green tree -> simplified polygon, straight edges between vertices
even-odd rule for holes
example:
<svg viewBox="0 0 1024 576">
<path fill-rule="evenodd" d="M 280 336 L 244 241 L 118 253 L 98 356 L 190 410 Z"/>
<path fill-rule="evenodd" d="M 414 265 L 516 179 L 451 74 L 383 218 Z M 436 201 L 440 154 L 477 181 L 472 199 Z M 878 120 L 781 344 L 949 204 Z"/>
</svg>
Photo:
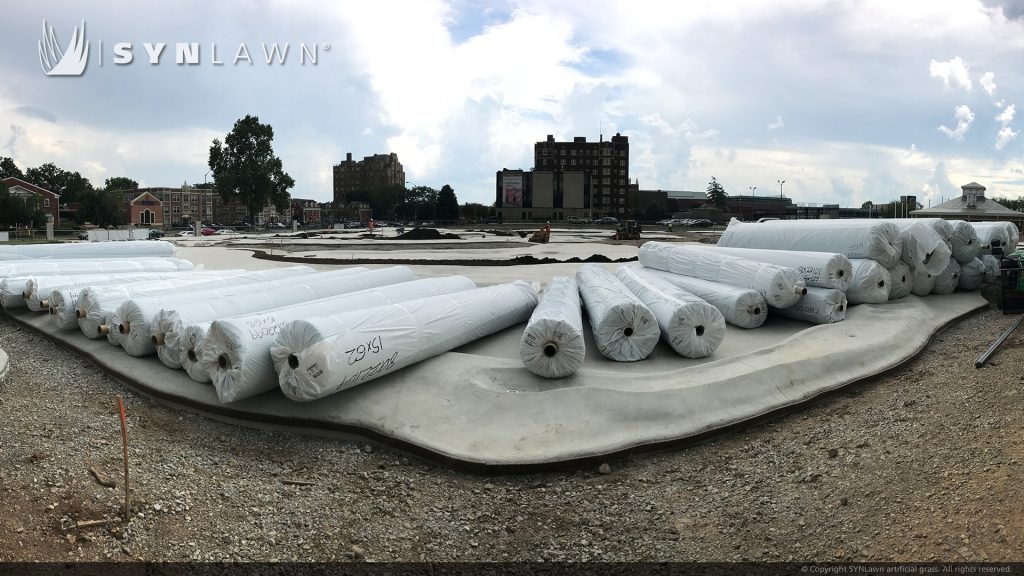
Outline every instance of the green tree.
<svg viewBox="0 0 1024 576">
<path fill-rule="evenodd" d="M 104 190 L 110 191 L 113 190 L 135 190 L 139 187 L 137 182 L 127 177 L 117 177 L 107 178 L 104 185 Z"/>
<path fill-rule="evenodd" d="M 271 203 L 280 211 L 287 210 L 290 200 L 289 190 L 296 183 L 283 169 L 282 161 L 273 152 L 273 128 L 268 124 L 260 124 L 258 117 L 248 115 L 235 123 L 233 129 L 226 136 L 223 143 L 215 138 L 209 150 L 209 165 L 214 179 L 213 186 L 223 200 L 240 202 L 246 206 L 253 218 L 267 205 Z"/>
<path fill-rule="evenodd" d="M 30 168 L 25 171 L 25 179 L 38 186 L 61 195 L 60 203 L 65 204 L 81 201 L 82 195 L 94 189 L 90 181 L 79 173 L 64 170 L 51 163 L 46 163 L 38 167 Z"/>
<path fill-rule="evenodd" d="M 24 178 L 24 175 L 20 168 L 15 164 L 12 158 L 8 157 L 0 157 L 0 179 L 11 177 Z"/>
<path fill-rule="evenodd" d="M 463 203 L 460 208 L 460 217 L 468 221 L 478 221 L 486 219 L 489 215 L 491 208 L 482 204 L 476 203 Z"/>
<path fill-rule="evenodd" d="M 712 180 L 709 182 L 706 195 L 708 200 L 712 202 L 718 208 L 722 210 L 726 209 L 728 202 L 728 195 L 722 185 L 718 183 L 716 178 L 712 176 Z"/>
<path fill-rule="evenodd" d="M 439 192 L 435 189 L 425 186 L 416 186 L 406 191 L 404 202 L 402 204 L 402 218 L 405 220 L 431 220 L 435 218 L 435 211 Z"/>
<path fill-rule="evenodd" d="M 453 188 L 449 185 L 445 184 L 438 193 L 435 213 L 438 220 L 443 221 L 457 221 L 459 218 L 459 206 L 457 198 Z"/>
<path fill-rule="evenodd" d="M 861 209 L 869 209 L 874 207 L 874 203 L 871 201 L 867 201 L 863 203 L 862 204 Z"/>
</svg>

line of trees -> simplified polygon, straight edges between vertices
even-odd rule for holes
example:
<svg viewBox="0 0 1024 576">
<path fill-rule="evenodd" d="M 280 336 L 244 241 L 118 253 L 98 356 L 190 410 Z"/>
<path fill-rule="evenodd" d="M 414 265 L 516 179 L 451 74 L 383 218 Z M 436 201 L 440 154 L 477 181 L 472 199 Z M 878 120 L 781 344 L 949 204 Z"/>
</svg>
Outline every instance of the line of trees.
<svg viewBox="0 0 1024 576">
<path fill-rule="evenodd" d="M 353 191 L 346 196 L 349 202 L 362 202 L 368 204 L 373 211 L 375 218 L 383 220 L 416 221 L 456 221 L 463 217 L 454 189 L 450 185 L 446 184 L 439 190 L 426 186 L 416 186 L 409 188 L 398 186 L 383 187 L 371 190 Z M 466 204 L 467 209 L 475 214 L 479 213 L 481 207 L 485 212 L 489 209 L 478 204 L 474 205 Z M 354 218 L 356 214 L 343 214 L 343 217 Z"/>
</svg>

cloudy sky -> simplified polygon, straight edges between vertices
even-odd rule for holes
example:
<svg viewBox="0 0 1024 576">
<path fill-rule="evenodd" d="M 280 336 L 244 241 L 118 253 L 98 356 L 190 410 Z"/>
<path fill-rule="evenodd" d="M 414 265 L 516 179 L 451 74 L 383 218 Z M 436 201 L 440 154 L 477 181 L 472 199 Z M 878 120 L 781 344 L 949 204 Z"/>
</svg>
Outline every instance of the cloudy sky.
<svg viewBox="0 0 1024 576">
<path fill-rule="evenodd" d="M 988 187 L 990 196 L 1024 196 L 1024 121 L 1016 111 L 1024 112 L 1024 2 L 787 0 L 720 2 L 525 0 L 478 2 L 466 0 L 216 2 L 188 0 L 173 2 L 5 2 L 0 31 L 0 156 L 12 156 L 22 168 L 49 162 L 83 173 L 99 186 L 106 177 L 126 175 L 149 187 L 204 181 L 209 144 L 250 113 L 275 127 L 275 148 L 297 183 L 292 196 L 330 200 L 332 166 L 346 156 L 396 152 L 412 185 L 453 185 L 460 201 L 493 202 L 495 170 L 532 167 L 533 144 L 552 133 L 557 139 L 625 133 L 631 141 L 630 175 L 644 189 L 703 190 L 713 175 L 733 194 L 779 194 L 778 180 L 785 180 L 784 193 L 798 202 L 855 205 L 914 193 L 925 206 L 958 193 L 960 185 L 975 180 Z M 45 18 L 62 48 L 83 20 L 90 51 L 86 72 L 80 77 L 45 76 L 38 56 Z M 199 65 L 176 65 L 175 43 L 200 43 Z M 262 44 L 290 44 L 286 63 L 267 65 Z M 116 43 L 132 43 L 132 63 L 113 63 Z M 151 64 L 144 43 L 167 43 L 158 64 Z M 317 64 L 299 62 L 302 45 L 317 52 Z M 252 61 L 236 57 L 243 44 Z"/>
</svg>

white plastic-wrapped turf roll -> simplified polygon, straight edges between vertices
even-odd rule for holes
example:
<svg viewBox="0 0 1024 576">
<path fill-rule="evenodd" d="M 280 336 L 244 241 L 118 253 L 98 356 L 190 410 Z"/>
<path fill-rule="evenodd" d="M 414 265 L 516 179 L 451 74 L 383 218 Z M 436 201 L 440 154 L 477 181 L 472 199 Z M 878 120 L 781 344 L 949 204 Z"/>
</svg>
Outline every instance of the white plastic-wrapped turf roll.
<svg viewBox="0 0 1024 576">
<path fill-rule="evenodd" d="M 281 278 L 286 278 L 315 273 L 313 269 L 307 266 L 292 266 L 245 273 L 227 272 L 222 276 L 212 275 L 154 281 L 127 285 L 84 288 L 79 295 L 79 327 L 88 338 L 96 338 L 117 331 L 117 325 L 110 329 L 110 317 L 121 303 L 135 296 L 153 296 L 171 293 L 180 293 L 226 286 L 241 285 Z M 115 340 L 116 336 L 107 339 Z"/>
<path fill-rule="evenodd" d="M 413 280 L 416 275 L 404 265 L 353 274 L 344 270 L 309 275 L 305 278 L 285 278 L 241 286 L 233 286 L 197 291 L 184 295 L 167 295 L 132 298 L 118 307 L 118 315 L 123 319 L 117 330 L 124 336 L 119 345 L 130 355 L 143 356 L 154 353 L 159 339 L 154 339 L 153 327 L 170 330 L 187 318 L 197 321 L 212 320 L 219 316 L 227 317 L 299 303 L 317 291 L 309 289 L 310 283 L 326 293 L 338 294 L 345 290 L 352 291 Z M 160 310 L 170 310 L 163 327 L 158 326 L 157 321 Z M 329 279 L 330 288 L 325 288 L 324 278 Z M 178 357 L 174 355 L 173 360 L 178 364 Z"/>
<path fill-rule="evenodd" d="M 903 220 L 896 222 L 901 231 L 903 246 L 902 259 L 915 271 L 922 268 L 935 277 L 944 270 L 951 256 L 951 249 L 944 239 L 936 232 L 932 225 L 926 222 L 915 222 Z"/>
<path fill-rule="evenodd" d="M 826 324 L 839 322 L 845 320 L 848 305 L 847 296 L 839 290 L 814 287 L 809 287 L 808 292 L 795 306 L 777 311 L 780 315 L 817 324 Z"/>
<path fill-rule="evenodd" d="M 28 281 L 26 289 L 28 296 L 25 300 L 27 308 L 36 311 L 45 311 L 49 306 L 49 297 L 53 290 L 75 288 L 80 289 L 91 286 L 105 286 L 137 283 L 142 282 L 205 275 L 209 277 L 210 273 L 204 271 L 188 270 L 182 271 L 98 274 L 94 275 L 58 276 L 34 276 Z"/>
<path fill-rule="evenodd" d="M 585 357 L 585 340 L 583 332 L 582 313 L 578 286 L 573 278 L 561 276 L 552 278 L 547 284 L 538 305 L 531 315 L 520 341 L 520 356 L 524 365 L 530 372 L 546 378 L 562 378 L 576 373 L 583 364 Z"/>
<path fill-rule="evenodd" d="M 980 287 L 986 275 L 986 267 L 981 258 L 975 258 L 968 262 L 961 264 L 961 269 L 958 281 L 958 288 L 962 290 L 974 290 Z"/>
<path fill-rule="evenodd" d="M 712 355 L 724 339 L 726 330 L 724 317 L 718 309 L 700 298 L 680 288 L 661 280 L 650 281 L 636 273 L 636 269 L 631 267 L 619 267 L 616 272 L 616 277 L 654 313 L 659 325 L 662 337 L 676 353 L 688 358 L 702 358 Z"/>
<path fill-rule="evenodd" d="M 953 227 L 952 246 L 952 256 L 962 265 L 980 256 L 982 250 L 979 238 L 974 228 L 970 223 L 960 220 L 950 222 Z"/>
<path fill-rule="evenodd" d="M 187 326 L 184 331 L 184 336 L 179 340 L 180 355 L 179 362 L 190 378 L 199 383 L 208 383 L 212 381 L 210 374 L 203 366 L 200 357 L 200 344 L 209 332 L 212 322 L 201 322 Z"/>
<path fill-rule="evenodd" d="M 883 303 L 888 302 L 892 285 L 891 275 L 888 270 L 875 261 L 868 259 L 851 259 L 853 275 L 849 288 L 846 293 L 849 304 L 876 303 Z"/>
<path fill-rule="evenodd" d="M 792 268 L 798 272 L 808 286 L 839 289 L 845 292 L 849 284 L 852 271 L 849 259 L 843 254 L 823 252 L 805 251 L 774 250 L 750 248 L 735 248 L 712 246 L 701 244 L 689 244 L 685 246 L 738 257 Z"/>
<path fill-rule="evenodd" d="M 643 266 L 729 285 L 757 290 L 764 297 L 770 306 L 782 308 L 794 305 L 806 290 L 805 282 L 795 269 L 746 258 L 740 258 L 692 246 L 657 242 L 646 242 L 639 250 L 639 261 Z"/>
<path fill-rule="evenodd" d="M 654 314 L 620 280 L 599 264 L 585 264 L 577 272 L 576 279 L 599 352 L 609 359 L 626 362 L 643 360 L 653 351 L 660 337 L 660 328 Z"/>
<path fill-rule="evenodd" d="M 949 294 L 955 291 L 958 286 L 961 267 L 955 258 L 951 258 L 945 270 L 936 277 L 935 285 L 933 291 L 934 294 Z"/>
<path fill-rule="evenodd" d="M 918 296 L 926 296 L 932 293 L 935 287 L 937 276 L 930 273 L 925 268 L 919 268 L 911 272 L 912 282 L 911 292 Z"/>
<path fill-rule="evenodd" d="M 347 328 L 346 319 L 351 312 L 476 289 L 475 282 L 463 276 L 454 276 L 418 280 L 385 286 L 245 316 L 218 320 L 213 323 L 196 350 L 200 368 L 213 380 L 220 401 L 226 403 L 257 395 L 279 387 L 278 375 L 269 352 L 277 337 L 289 323 L 298 320 L 309 320 L 305 335 L 311 338 L 310 343 L 340 332 Z"/>
<path fill-rule="evenodd" d="M 179 339 L 183 336 L 184 328 L 190 324 L 254 313 L 360 291 L 375 287 L 411 281 L 416 277 L 407 267 L 393 267 L 372 271 L 361 268 L 352 268 L 318 273 L 301 277 L 293 281 L 264 283 L 248 287 L 247 293 L 234 296 L 219 294 L 213 298 L 205 298 L 205 293 L 199 293 L 198 297 L 185 301 L 178 299 L 177 304 L 168 304 L 159 311 L 148 327 L 159 358 L 168 367 L 177 369 L 182 367 L 180 360 L 181 350 Z"/>
<path fill-rule="evenodd" d="M 537 304 L 537 292 L 528 282 L 518 282 L 464 291 L 354 312 L 347 317 L 344 331 L 303 349 L 284 353 L 288 349 L 287 330 L 295 325 L 300 332 L 303 321 L 292 322 L 280 336 L 271 353 L 278 371 L 280 387 L 286 396 L 296 401 L 311 401 L 355 386 L 451 350 L 498 331 L 526 321 Z"/>
<path fill-rule="evenodd" d="M 847 220 L 843 219 L 801 220 L 782 220 L 759 223 L 743 223 L 733 218 L 717 244 L 723 247 L 752 248 L 784 250 L 821 251 L 843 254 L 849 258 L 867 258 L 875 260 L 887 268 L 892 268 L 902 255 L 902 243 L 898 226 L 886 220 Z"/>
<path fill-rule="evenodd" d="M 985 268 L 982 281 L 985 284 L 989 284 L 999 279 L 1000 275 L 1000 265 L 999 260 L 996 256 L 985 254 L 981 258 Z"/>
<path fill-rule="evenodd" d="M 143 272 L 167 272 L 190 270 L 194 267 L 190 261 L 171 258 L 148 258 L 140 260 L 121 259 L 32 261 L 4 264 L 0 263 L 0 277 L 5 277 L 0 283 L 0 301 L 6 308 L 23 307 L 29 281 L 36 277 L 46 276 L 69 277 L 67 276 Z M 21 297 L 21 302 L 16 301 Z"/>
<path fill-rule="evenodd" d="M 639 276 L 650 281 L 660 279 L 699 297 L 717 308 L 723 315 L 727 323 L 746 329 L 752 329 L 762 326 L 767 319 L 768 307 L 765 298 L 758 292 L 752 289 L 736 287 L 654 269 L 635 267 L 634 269 Z"/>
<path fill-rule="evenodd" d="M 900 299 L 910 294 L 913 286 L 913 277 L 911 269 L 907 263 L 900 261 L 894 267 L 889 269 L 891 284 L 889 299 L 892 300 Z"/>
<path fill-rule="evenodd" d="M 159 257 L 175 257 L 176 249 L 174 245 L 165 241 L 143 241 L 98 242 L 55 244 L 42 244 L 22 246 L 0 246 L 0 261 L 10 260 L 79 259 Z"/>
<path fill-rule="evenodd" d="M 1010 240 L 1007 232 L 1007 228 L 1000 222 L 971 222 L 979 238 L 982 251 L 983 254 L 990 254 L 993 247 L 1001 247 L 1008 244 Z"/>
</svg>

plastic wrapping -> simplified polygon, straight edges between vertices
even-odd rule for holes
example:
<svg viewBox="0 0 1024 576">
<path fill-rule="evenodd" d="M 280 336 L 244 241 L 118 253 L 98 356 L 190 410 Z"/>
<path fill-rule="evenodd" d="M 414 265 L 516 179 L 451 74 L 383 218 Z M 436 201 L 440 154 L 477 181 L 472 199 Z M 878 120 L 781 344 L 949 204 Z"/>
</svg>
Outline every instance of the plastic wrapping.
<svg viewBox="0 0 1024 576">
<path fill-rule="evenodd" d="M 780 315 L 817 324 L 826 324 L 839 322 L 845 320 L 848 304 L 846 294 L 838 290 L 813 287 L 809 287 L 807 293 L 795 306 L 775 311 Z"/>
<path fill-rule="evenodd" d="M 981 258 L 975 258 L 968 262 L 961 264 L 961 269 L 958 281 L 958 288 L 962 290 L 974 290 L 979 288 L 982 284 L 986 274 L 986 267 Z"/>
<path fill-rule="evenodd" d="M 140 260 L 116 259 L 28 261 L 22 262 L 0 263 L 0 301 L 6 309 L 25 306 L 24 295 L 27 291 L 29 279 L 41 276 L 66 276 L 107 274 L 141 272 L 168 272 L 190 270 L 194 267 L 190 261 L 171 258 L 148 258 Z"/>
<path fill-rule="evenodd" d="M 724 317 L 718 309 L 696 296 L 663 280 L 649 278 L 636 273 L 635 268 L 621 267 L 616 270 L 616 277 L 653 312 L 658 322 L 662 337 L 676 353 L 688 358 L 703 358 L 712 355 L 725 338 L 726 328 Z"/>
<path fill-rule="evenodd" d="M 213 322 L 202 322 L 188 325 L 184 331 L 184 335 L 179 338 L 178 346 L 180 350 L 179 360 L 182 367 L 192 380 L 201 383 L 208 383 L 212 381 L 210 374 L 203 366 L 200 356 L 201 343 L 208 333 Z"/>
<path fill-rule="evenodd" d="M 746 329 L 758 328 L 766 321 L 768 313 L 767 303 L 762 295 L 755 290 L 736 287 L 654 269 L 634 267 L 634 269 L 641 278 L 649 279 L 654 278 L 663 280 L 704 300 L 718 309 L 723 315 L 727 323 Z"/>
<path fill-rule="evenodd" d="M 911 271 L 909 265 L 904 262 L 900 261 L 897 265 L 888 270 L 890 274 L 891 286 L 889 299 L 892 300 L 900 299 L 910 294 L 913 286 L 913 276 Z"/>
<path fill-rule="evenodd" d="M 165 241 L 145 241 L 103 242 L 50 244 L 39 244 L 20 246 L 0 246 L 0 261 L 11 260 L 59 259 L 137 258 L 150 257 L 173 257 L 177 253 L 174 245 Z"/>
<path fill-rule="evenodd" d="M 718 245 L 723 247 L 754 248 L 782 250 L 822 251 L 842 254 L 850 258 L 866 258 L 875 260 L 887 268 L 892 268 L 902 256 L 902 242 L 898 227 L 888 220 L 848 220 L 844 219 L 800 220 L 782 220 L 759 223 L 743 223 L 733 219 L 719 240 Z"/>
<path fill-rule="evenodd" d="M 245 316 L 214 321 L 195 352 L 199 359 L 199 367 L 213 380 L 220 401 L 226 403 L 257 395 L 279 387 L 277 372 L 269 351 L 277 337 L 291 321 L 307 320 L 307 333 L 314 331 L 319 335 L 312 342 L 345 330 L 347 317 L 356 311 L 476 289 L 474 282 L 462 275 L 418 280 L 390 285 Z"/>
<path fill-rule="evenodd" d="M 64 289 L 80 289 L 91 286 L 105 286 L 138 283 L 148 281 L 169 279 L 208 274 L 193 270 L 182 271 L 96 274 L 69 276 L 37 276 L 31 277 L 26 286 L 26 292 L 28 296 L 25 300 L 26 306 L 32 311 L 42 311 L 48 309 L 50 296 L 53 290 Z"/>
<path fill-rule="evenodd" d="M 903 246 L 902 259 L 915 271 L 922 268 L 933 276 L 937 275 L 945 269 L 951 256 L 951 250 L 946 241 L 938 234 L 928 221 L 897 220 L 896 224 L 900 228 Z"/>
<path fill-rule="evenodd" d="M 313 269 L 307 266 L 293 266 L 243 273 L 225 272 L 223 276 L 203 276 L 147 282 L 128 285 L 84 288 L 80 293 L 78 300 L 80 329 L 88 338 L 96 338 L 105 335 L 112 344 L 117 340 L 116 324 L 113 330 L 109 329 L 111 317 L 121 303 L 135 296 L 152 296 L 170 293 L 179 293 L 225 286 L 248 284 L 268 280 L 315 273 Z"/>
<path fill-rule="evenodd" d="M 518 282 L 464 291 L 354 312 L 346 317 L 344 331 L 304 348 L 293 348 L 292 343 L 303 343 L 303 320 L 290 323 L 280 335 L 271 352 L 279 377 L 280 387 L 286 396 L 296 401 L 309 401 L 350 388 L 456 348 L 498 331 L 526 321 L 538 303 L 536 290 L 527 282 Z"/>
<path fill-rule="evenodd" d="M 845 292 L 849 285 L 852 271 L 849 259 L 844 255 L 835 253 L 807 251 L 772 250 L 751 248 L 735 248 L 712 246 L 700 244 L 687 244 L 687 248 L 696 248 L 733 256 L 777 265 L 794 269 L 804 279 L 806 286 L 812 286 L 838 289 Z"/>
<path fill-rule="evenodd" d="M 890 272 L 872 259 L 851 259 L 853 273 L 852 280 L 846 293 L 849 305 L 868 303 L 874 303 L 878 304 L 888 302 L 892 283 Z"/>
<path fill-rule="evenodd" d="M 117 329 L 124 336 L 119 345 L 130 355 L 143 356 L 157 352 L 152 327 L 171 331 L 176 326 L 187 324 L 189 319 L 196 322 L 272 309 L 301 302 L 319 291 L 331 295 L 413 280 L 416 276 L 407 267 L 397 266 L 354 274 L 345 270 L 307 275 L 303 278 L 283 278 L 241 286 L 232 286 L 196 291 L 183 295 L 165 295 L 133 298 L 120 305 L 117 312 L 123 322 Z M 158 315 L 164 308 L 168 311 L 163 327 L 159 325 Z M 177 347 L 172 359 L 180 367 Z M 169 362 L 172 354 L 164 354 Z"/>
<path fill-rule="evenodd" d="M 926 296 L 932 293 L 935 287 L 937 276 L 930 273 L 925 268 L 920 268 L 911 272 L 912 281 L 911 292 L 918 296 Z"/>
<path fill-rule="evenodd" d="M 643 266 L 729 285 L 757 290 L 772 307 L 783 308 L 794 305 L 806 290 L 805 282 L 793 268 L 727 255 L 702 248 L 658 242 L 646 242 L 639 251 L 639 261 Z"/>
<path fill-rule="evenodd" d="M 960 220 L 949 222 L 953 226 L 952 245 L 952 256 L 962 265 L 980 256 L 982 251 L 980 240 L 974 228 L 970 223 Z"/>
<path fill-rule="evenodd" d="M 538 305 L 531 315 L 520 341 L 520 356 L 524 365 L 530 372 L 546 378 L 562 378 L 576 373 L 583 364 L 585 357 L 585 342 L 582 319 L 582 311 L 578 287 L 573 277 L 553 277 L 548 283 Z"/>
<path fill-rule="evenodd" d="M 949 294 L 955 291 L 958 286 L 961 267 L 955 258 L 951 258 L 946 269 L 936 276 L 935 284 L 933 290 L 933 294 Z"/>
<path fill-rule="evenodd" d="M 625 362 L 643 360 L 652 352 L 660 337 L 660 328 L 654 314 L 619 280 L 601 265 L 585 264 L 577 272 L 576 279 L 598 350 L 604 356 L 612 360 Z"/>
<path fill-rule="evenodd" d="M 984 269 L 982 281 L 983 284 L 989 284 L 998 280 L 1001 274 L 1000 269 L 999 258 L 986 254 L 980 258 L 984 265 Z"/>
<path fill-rule="evenodd" d="M 996 240 L 998 240 L 998 246 L 1003 248 L 1004 253 L 1009 253 L 1014 251 L 1019 241 L 1019 231 L 1014 223 L 998 221 L 996 222 L 970 222 L 981 240 L 983 253 L 990 253 L 991 248 L 997 247 Z"/>
<path fill-rule="evenodd" d="M 159 310 L 147 327 L 159 358 L 167 366 L 174 369 L 182 368 L 180 360 L 181 350 L 179 339 L 184 336 L 184 328 L 191 324 L 257 312 L 353 292 L 378 286 L 413 280 L 415 276 L 407 267 L 393 267 L 373 271 L 363 268 L 349 268 L 304 275 L 293 280 L 276 281 L 250 286 L 243 292 L 228 288 L 236 297 L 218 289 L 215 294 L 201 292 L 186 300 L 176 299 L 177 304 L 165 302 L 165 307 Z"/>
</svg>

